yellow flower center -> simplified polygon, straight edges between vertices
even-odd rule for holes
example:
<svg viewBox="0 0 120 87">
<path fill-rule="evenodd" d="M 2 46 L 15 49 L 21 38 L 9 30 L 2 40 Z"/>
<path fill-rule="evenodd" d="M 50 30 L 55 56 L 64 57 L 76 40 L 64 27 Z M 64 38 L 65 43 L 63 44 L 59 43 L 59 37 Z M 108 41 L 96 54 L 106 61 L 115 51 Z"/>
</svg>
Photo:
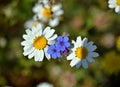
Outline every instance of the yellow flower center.
<svg viewBox="0 0 120 87">
<path fill-rule="evenodd" d="M 120 0 L 116 0 L 116 3 L 119 7 L 120 5 Z"/>
<path fill-rule="evenodd" d="M 85 58 L 88 54 L 88 52 L 86 48 L 82 46 L 80 47 L 78 47 L 75 52 L 76 58 L 77 56 L 80 60 L 81 59 Z"/>
<path fill-rule="evenodd" d="M 45 8 L 42 10 L 42 15 L 46 18 L 48 19 L 52 18 L 53 14 L 52 10 L 50 9 L 52 8 Z"/>
<path fill-rule="evenodd" d="M 46 47 L 47 43 L 47 39 L 43 36 L 38 36 L 37 38 L 36 36 L 33 43 L 35 48 L 39 50 L 40 50 Z"/>
</svg>

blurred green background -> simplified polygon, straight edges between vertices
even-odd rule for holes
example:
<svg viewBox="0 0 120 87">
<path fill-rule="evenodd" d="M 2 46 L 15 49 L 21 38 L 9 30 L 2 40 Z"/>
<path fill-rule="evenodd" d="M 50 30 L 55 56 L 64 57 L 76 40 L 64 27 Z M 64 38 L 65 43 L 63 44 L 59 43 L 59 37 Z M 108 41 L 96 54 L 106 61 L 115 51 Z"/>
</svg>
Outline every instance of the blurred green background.
<svg viewBox="0 0 120 87">
<path fill-rule="evenodd" d="M 55 27 L 56 33 L 60 35 L 62 35 L 64 31 L 70 34 L 70 40 L 75 39 L 78 35 L 82 36 L 82 38 L 86 37 L 90 40 L 94 41 L 98 48 L 96 51 L 100 54 L 100 57 L 96 58 L 96 62 L 94 63 L 89 63 L 89 67 L 88 69 L 84 69 L 82 68 L 76 69 L 76 67 L 71 68 L 69 64 L 70 61 L 67 61 L 65 57 L 64 57 L 59 60 L 55 59 L 57 60 L 52 59 L 48 61 L 45 58 L 43 62 L 36 62 L 35 63 L 34 58 L 30 60 L 22 54 L 23 50 L 20 44 L 23 39 L 22 36 L 25 32 L 24 23 L 28 20 L 34 15 L 32 11 L 33 6 L 34 6 L 37 1 L 38 0 L 0 0 L 0 87 L 10 86 L 15 87 L 34 87 L 38 84 L 42 82 L 48 82 L 54 85 L 54 87 L 120 87 L 119 83 L 120 79 L 120 14 L 115 13 L 113 9 L 109 9 L 108 6 L 107 0 L 62 0 L 64 13 L 62 20 L 59 25 L 60 26 Z"/>
</svg>

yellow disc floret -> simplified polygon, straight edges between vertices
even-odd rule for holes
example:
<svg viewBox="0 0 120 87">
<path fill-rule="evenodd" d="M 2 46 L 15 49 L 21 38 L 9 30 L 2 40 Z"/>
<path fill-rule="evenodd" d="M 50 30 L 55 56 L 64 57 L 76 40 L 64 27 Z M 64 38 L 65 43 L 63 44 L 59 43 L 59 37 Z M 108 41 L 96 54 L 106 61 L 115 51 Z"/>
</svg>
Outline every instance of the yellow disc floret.
<svg viewBox="0 0 120 87">
<path fill-rule="evenodd" d="M 35 48 L 39 50 L 40 50 L 46 47 L 47 43 L 47 39 L 43 36 L 38 36 L 37 38 L 36 36 L 33 43 Z"/>
<path fill-rule="evenodd" d="M 88 54 L 88 52 L 86 48 L 82 46 L 77 48 L 76 49 L 75 54 L 77 58 L 81 59 L 85 58 Z"/>
<path fill-rule="evenodd" d="M 116 3 L 119 7 L 120 5 L 120 0 L 116 0 Z"/>
<path fill-rule="evenodd" d="M 46 18 L 48 19 L 52 18 L 53 14 L 52 10 L 50 9 L 52 8 L 45 8 L 42 10 L 42 15 Z"/>
</svg>

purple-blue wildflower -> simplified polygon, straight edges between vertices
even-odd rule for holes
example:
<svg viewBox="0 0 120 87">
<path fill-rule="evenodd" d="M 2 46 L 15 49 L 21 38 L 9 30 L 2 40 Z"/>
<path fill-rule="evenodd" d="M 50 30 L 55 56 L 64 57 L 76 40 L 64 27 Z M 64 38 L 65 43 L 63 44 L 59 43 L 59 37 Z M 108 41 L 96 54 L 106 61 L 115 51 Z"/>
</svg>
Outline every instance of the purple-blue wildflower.
<svg viewBox="0 0 120 87">
<path fill-rule="evenodd" d="M 50 45 L 49 49 L 48 49 L 47 53 L 51 55 L 53 59 L 56 59 L 57 57 L 61 57 L 60 50 L 58 49 L 59 48 L 54 45 Z"/>
<path fill-rule="evenodd" d="M 67 48 L 70 47 L 70 43 L 68 42 L 69 40 L 68 36 L 63 36 L 65 37 L 59 36 L 57 38 L 56 46 L 61 50 L 59 51 L 63 51 Z"/>
</svg>

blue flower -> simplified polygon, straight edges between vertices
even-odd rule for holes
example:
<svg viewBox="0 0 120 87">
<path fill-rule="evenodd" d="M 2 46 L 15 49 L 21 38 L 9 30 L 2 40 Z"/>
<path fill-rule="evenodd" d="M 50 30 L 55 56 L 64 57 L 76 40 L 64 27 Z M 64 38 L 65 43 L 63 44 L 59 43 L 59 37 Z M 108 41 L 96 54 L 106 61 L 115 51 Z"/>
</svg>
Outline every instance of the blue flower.
<svg viewBox="0 0 120 87">
<path fill-rule="evenodd" d="M 57 39 L 56 46 L 62 51 L 63 51 L 67 48 L 70 47 L 70 43 L 68 42 L 69 40 L 68 36 L 62 37 L 63 36 L 58 36 Z"/>
<path fill-rule="evenodd" d="M 57 46 L 53 45 L 50 45 L 50 46 L 47 52 L 49 54 L 51 54 L 53 59 L 57 59 L 56 58 L 61 56 L 60 51 Z"/>
</svg>

